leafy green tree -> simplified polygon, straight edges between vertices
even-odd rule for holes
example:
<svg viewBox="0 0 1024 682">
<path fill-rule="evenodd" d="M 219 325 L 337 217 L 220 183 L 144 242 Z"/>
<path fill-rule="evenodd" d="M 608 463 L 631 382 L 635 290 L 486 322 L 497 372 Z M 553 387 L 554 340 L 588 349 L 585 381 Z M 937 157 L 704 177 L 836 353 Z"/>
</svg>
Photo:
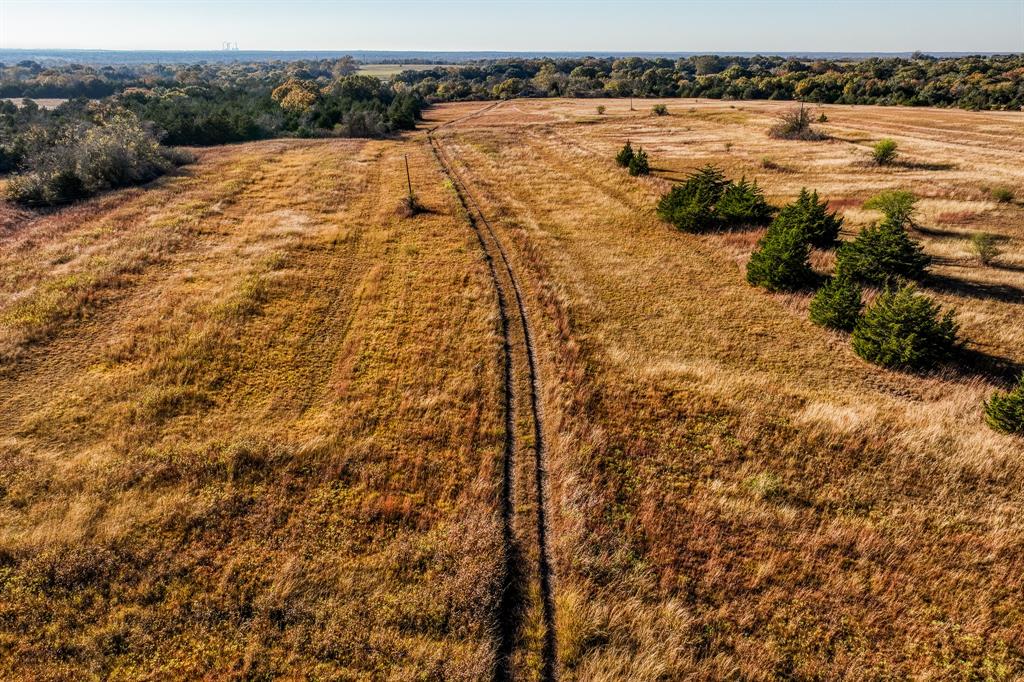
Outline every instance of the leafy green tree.
<svg viewBox="0 0 1024 682">
<path fill-rule="evenodd" d="M 759 242 L 758 246 L 748 262 L 746 273 L 748 282 L 753 285 L 763 287 L 771 291 L 794 291 L 808 286 L 815 278 L 809 262 L 810 246 L 803 233 L 797 229 L 783 227 L 769 230 Z"/>
<path fill-rule="evenodd" d="M 716 205 L 730 183 L 719 168 L 709 165 L 691 173 L 683 183 L 675 186 L 660 199 L 657 209 L 658 216 L 681 230 L 688 232 L 699 232 L 717 228 L 720 224 L 719 218 L 716 212 Z"/>
<path fill-rule="evenodd" d="M 285 111 L 298 114 L 308 111 L 322 98 L 321 88 L 314 82 L 297 78 L 291 78 L 273 90 L 272 97 Z"/>
<path fill-rule="evenodd" d="M 628 139 L 627 141 L 621 150 L 616 154 L 616 163 L 621 167 L 628 168 L 634 156 L 634 151 Z"/>
<path fill-rule="evenodd" d="M 950 359 L 959 346 L 958 328 L 953 311 L 941 312 L 940 306 L 928 297 L 918 294 L 913 284 L 896 289 L 888 289 L 879 296 L 858 321 L 853 331 L 852 342 L 854 351 L 862 358 L 887 368 L 918 370 L 927 369 Z"/>
<path fill-rule="evenodd" d="M 903 227 L 886 220 L 876 226 L 870 226 L 861 231 L 854 241 L 843 244 L 838 250 L 836 270 L 837 274 L 875 285 L 891 285 L 903 279 L 920 279 L 926 272 L 930 259 L 919 244 L 911 239 Z"/>
<path fill-rule="evenodd" d="M 747 182 L 744 177 L 738 182 L 728 184 L 722 193 L 715 206 L 718 219 L 725 226 L 739 226 L 744 225 L 759 226 L 768 224 L 773 214 L 773 209 L 766 201 L 763 192 L 756 182 Z"/>
<path fill-rule="evenodd" d="M 995 430 L 1009 434 L 1024 435 L 1024 375 L 1022 375 L 1017 385 L 1010 392 L 996 392 L 984 405 L 986 422 Z"/>
<path fill-rule="evenodd" d="M 862 290 L 859 284 L 848 277 L 833 277 L 822 287 L 817 291 L 810 304 L 810 318 L 812 322 L 821 326 L 849 332 L 853 330 L 862 310 Z"/>
<path fill-rule="evenodd" d="M 816 191 L 810 192 L 804 187 L 795 201 L 783 207 L 775 220 L 788 226 L 802 231 L 809 242 L 814 246 L 825 248 L 833 246 L 837 240 L 843 221 L 836 213 L 828 211 L 828 203 L 824 200 L 820 200 Z"/>
<path fill-rule="evenodd" d="M 649 175 L 650 171 L 648 156 L 646 152 L 641 148 L 631 157 L 628 167 L 628 171 L 631 176 Z"/>
</svg>

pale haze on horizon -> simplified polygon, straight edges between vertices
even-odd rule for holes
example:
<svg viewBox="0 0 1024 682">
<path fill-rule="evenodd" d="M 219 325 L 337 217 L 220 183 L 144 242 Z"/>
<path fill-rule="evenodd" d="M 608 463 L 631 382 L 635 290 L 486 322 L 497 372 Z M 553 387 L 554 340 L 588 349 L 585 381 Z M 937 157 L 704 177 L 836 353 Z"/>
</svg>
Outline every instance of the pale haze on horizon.
<svg viewBox="0 0 1024 682">
<path fill-rule="evenodd" d="M 217 50 L 227 40 L 246 50 L 589 51 L 738 52 L 903 52 L 917 50 L 940 52 L 1024 52 L 1024 0 L 884 0 L 682 1 L 659 0 L 586 2 L 578 1 L 386 1 L 252 2 L 0 0 L 0 48 L 162 50 Z"/>
</svg>

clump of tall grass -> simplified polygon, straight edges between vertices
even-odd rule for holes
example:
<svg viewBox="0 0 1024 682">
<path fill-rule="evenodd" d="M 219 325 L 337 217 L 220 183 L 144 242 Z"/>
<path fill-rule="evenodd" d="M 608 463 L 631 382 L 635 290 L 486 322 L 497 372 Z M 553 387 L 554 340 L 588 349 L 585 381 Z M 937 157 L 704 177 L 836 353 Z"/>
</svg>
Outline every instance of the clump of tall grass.
<svg viewBox="0 0 1024 682">
<path fill-rule="evenodd" d="M 885 138 L 876 143 L 872 149 L 872 156 L 873 160 L 876 165 L 891 165 L 896 159 L 898 155 L 898 145 L 893 139 Z"/>
<path fill-rule="evenodd" d="M 971 248 L 981 264 L 987 266 L 991 265 L 1000 254 L 1001 250 L 998 244 L 997 239 L 994 235 L 987 233 L 980 232 L 972 235 L 970 241 Z"/>
<path fill-rule="evenodd" d="M 990 196 L 996 201 L 1000 203 L 1012 203 L 1015 198 L 1015 193 L 1011 188 L 1003 186 L 990 188 L 989 192 Z"/>
</svg>

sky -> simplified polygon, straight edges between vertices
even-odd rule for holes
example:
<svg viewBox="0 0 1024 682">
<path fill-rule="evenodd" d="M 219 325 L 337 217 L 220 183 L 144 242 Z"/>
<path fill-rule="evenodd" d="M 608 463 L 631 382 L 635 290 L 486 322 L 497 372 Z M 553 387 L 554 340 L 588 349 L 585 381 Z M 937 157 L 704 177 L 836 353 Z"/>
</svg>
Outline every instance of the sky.
<svg viewBox="0 0 1024 682">
<path fill-rule="evenodd" d="M 916 50 L 939 52 L 1024 52 L 1024 0 L 548 0 L 419 0 L 296 0 L 219 1 L 179 0 L 0 0 L 0 48 L 52 48 L 176 50 L 217 50 L 228 40 L 245 50 L 621 51 L 674 52 L 904 52 Z"/>
</svg>

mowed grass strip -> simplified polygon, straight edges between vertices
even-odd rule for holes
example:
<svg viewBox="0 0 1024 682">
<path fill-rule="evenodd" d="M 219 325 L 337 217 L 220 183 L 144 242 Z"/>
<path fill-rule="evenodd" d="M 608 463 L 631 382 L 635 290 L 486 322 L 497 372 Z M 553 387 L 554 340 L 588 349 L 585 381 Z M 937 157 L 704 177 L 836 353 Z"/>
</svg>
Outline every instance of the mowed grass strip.
<svg viewBox="0 0 1024 682">
<path fill-rule="evenodd" d="M 0 669 L 5 677 L 108 677 L 128 679 L 310 675 L 323 678 L 480 679 L 490 675 L 500 558 L 498 504 L 500 440 L 498 349 L 493 294 L 479 253 L 428 151 L 420 141 L 262 142 L 206 152 L 188 175 L 152 189 L 126 192 L 32 223 L 0 245 L 5 314 L 41 297 L 53 281 L 93 273 L 87 301 L 61 299 L 58 312 L 19 322 L 28 332 L 7 337 L 7 367 L 0 384 L 4 431 L 0 445 Z M 405 187 L 404 154 L 427 213 L 405 221 L 394 212 Z M 130 274 L 109 278 L 103 262 L 130 262 Z M 187 236 L 169 245 L 174 220 L 188 224 Z"/>
<path fill-rule="evenodd" d="M 669 101 L 670 116 L 656 118 L 617 109 L 593 126 L 565 122 L 577 103 L 515 101 L 457 128 L 448 142 L 511 244 L 529 283 L 544 362 L 547 419 L 559 429 L 552 439 L 551 472 L 561 665 L 564 679 L 845 677 L 853 679 L 961 676 L 1010 680 L 1024 672 L 1022 616 L 1023 482 L 1020 441 L 991 432 L 981 418 L 981 402 L 999 383 L 999 377 L 960 370 L 924 377 L 882 371 L 857 359 L 842 336 L 816 328 L 806 318 L 807 296 L 770 296 L 743 283 L 742 266 L 760 233 L 755 231 L 704 236 L 683 235 L 656 220 L 652 208 L 670 178 L 710 161 L 725 166 L 731 176 L 756 177 L 778 204 L 789 200 L 805 185 L 831 199 L 860 201 L 881 188 L 907 186 L 924 196 L 922 222 L 927 227 L 942 202 L 969 201 L 985 226 L 1008 237 L 1008 259 L 1020 258 L 1019 207 L 989 207 L 973 162 L 1012 173 L 1014 149 L 967 156 L 947 170 L 871 169 L 851 142 L 789 143 L 766 138 L 776 105 L 715 103 L 729 123 Z M 938 264 L 947 286 L 928 291 L 960 309 L 967 334 L 986 355 L 1021 361 L 1018 304 L 976 286 L 998 277 L 1019 286 L 1019 272 L 985 270 L 965 260 Z M 631 180 L 613 164 L 614 152 L 626 138 L 650 151 L 657 178 Z M 885 115 L 836 108 L 829 121 L 885 137 Z M 924 112 L 928 137 L 905 141 L 908 154 L 924 163 L 954 163 L 933 150 L 931 118 L 946 112 Z M 925 248 L 941 255 L 953 236 L 924 233 Z M 758 168 L 768 153 L 792 168 L 776 175 Z M 872 217 L 850 209 L 847 228 L 857 230 Z M 948 285 L 953 268 L 964 286 Z"/>
</svg>

